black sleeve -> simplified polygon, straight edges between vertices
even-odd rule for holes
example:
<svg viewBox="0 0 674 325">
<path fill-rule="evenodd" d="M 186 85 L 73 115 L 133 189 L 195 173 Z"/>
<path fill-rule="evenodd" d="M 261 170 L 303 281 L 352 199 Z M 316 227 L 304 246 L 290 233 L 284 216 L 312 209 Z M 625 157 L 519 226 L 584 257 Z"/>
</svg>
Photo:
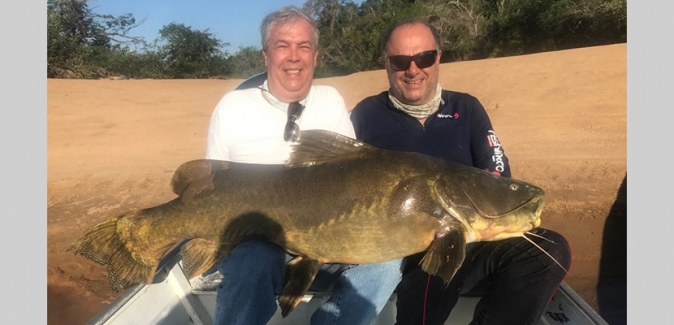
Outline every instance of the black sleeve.
<svg viewBox="0 0 674 325">
<path fill-rule="evenodd" d="M 471 149 L 474 165 L 479 168 L 496 174 L 505 177 L 511 177 L 511 170 L 504 150 L 498 139 L 485 109 L 477 99 L 474 99 L 474 103 L 471 108 Z"/>
<path fill-rule="evenodd" d="M 364 118 L 363 109 L 359 108 L 364 103 L 360 102 L 354 108 L 350 113 L 350 119 L 353 125 L 357 141 L 358 140 L 362 140 L 365 134 L 364 133 L 366 130 L 366 119 Z"/>
</svg>

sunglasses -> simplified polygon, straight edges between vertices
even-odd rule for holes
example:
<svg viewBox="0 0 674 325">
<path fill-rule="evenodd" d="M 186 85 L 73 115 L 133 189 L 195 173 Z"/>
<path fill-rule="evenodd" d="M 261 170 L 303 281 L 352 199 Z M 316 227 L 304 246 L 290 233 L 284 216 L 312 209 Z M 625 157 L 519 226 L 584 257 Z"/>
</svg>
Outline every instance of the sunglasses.
<svg viewBox="0 0 674 325">
<path fill-rule="evenodd" d="M 295 122 L 301 115 L 305 107 L 298 102 L 293 102 L 289 104 L 287 114 L 287 122 L 285 127 L 284 136 L 284 140 L 294 142 L 298 140 L 300 131 L 299 127 Z"/>
<path fill-rule="evenodd" d="M 412 61 L 414 61 L 416 66 L 420 69 L 428 68 L 434 64 L 436 60 L 438 52 L 437 50 L 427 51 L 418 53 L 412 56 L 402 55 L 389 56 L 388 60 L 392 69 L 396 71 L 403 71 L 409 69 Z"/>
</svg>

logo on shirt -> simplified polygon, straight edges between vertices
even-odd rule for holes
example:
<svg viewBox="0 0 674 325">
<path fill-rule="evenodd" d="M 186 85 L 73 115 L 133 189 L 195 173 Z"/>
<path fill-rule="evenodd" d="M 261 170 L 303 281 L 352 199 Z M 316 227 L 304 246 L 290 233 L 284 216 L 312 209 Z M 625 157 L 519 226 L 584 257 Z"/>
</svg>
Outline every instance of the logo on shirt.
<svg viewBox="0 0 674 325">
<path fill-rule="evenodd" d="M 499 173 L 504 171 L 503 152 L 499 141 L 493 129 L 488 131 L 487 139 L 491 148 L 493 148 L 494 152 L 492 156 L 492 159 L 496 166 L 495 168 Z"/>
<path fill-rule="evenodd" d="M 494 131 L 490 130 L 489 129 L 489 133 L 487 136 L 488 141 L 491 148 L 497 147 L 501 147 L 500 143 Z"/>
<path fill-rule="evenodd" d="M 459 115 L 459 114 L 455 112 L 454 114 L 437 114 L 438 119 L 439 118 L 443 118 L 458 119 Z"/>
</svg>

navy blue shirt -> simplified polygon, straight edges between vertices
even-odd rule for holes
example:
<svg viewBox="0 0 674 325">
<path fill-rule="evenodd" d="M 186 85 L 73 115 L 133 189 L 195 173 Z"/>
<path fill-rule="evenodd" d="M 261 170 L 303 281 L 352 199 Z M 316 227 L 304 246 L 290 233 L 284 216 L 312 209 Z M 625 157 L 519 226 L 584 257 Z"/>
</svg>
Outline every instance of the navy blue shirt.
<svg viewBox="0 0 674 325">
<path fill-rule="evenodd" d="M 351 118 L 357 139 L 379 148 L 400 151 L 416 152 L 459 163 L 472 166 L 506 177 L 512 176 L 507 157 L 494 132 L 489 118 L 484 108 L 478 100 L 469 94 L 443 90 L 441 106 L 437 112 L 428 117 L 423 126 L 416 118 L 394 107 L 388 96 L 388 91 L 363 99 L 351 112 Z"/>
</svg>

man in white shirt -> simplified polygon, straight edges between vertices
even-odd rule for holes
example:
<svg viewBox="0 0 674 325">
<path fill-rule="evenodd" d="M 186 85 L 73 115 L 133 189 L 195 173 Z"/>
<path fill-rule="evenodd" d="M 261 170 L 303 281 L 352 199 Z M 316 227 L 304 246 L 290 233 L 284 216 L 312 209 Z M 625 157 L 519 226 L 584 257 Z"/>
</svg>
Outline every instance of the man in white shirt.
<svg viewBox="0 0 674 325">
<path fill-rule="evenodd" d="M 267 80 L 259 87 L 229 92 L 218 103 L 212 115 L 209 128 L 206 158 L 239 162 L 266 164 L 282 164 L 289 156 L 291 144 L 299 130 L 322 129 L 333 131 L 355 139 L 355 134 L 343 99 L 334 88 L 326 86 L 313 86 L 312 81 L 317 55 L 318 31 L 312 20 L 295 7 L 285 7 L 267 16 L 261 26 L 263 53 L 267 69 Z M 224 277 L 217 291 L 214 324 L 243 325 L 266 324 L 277 310 L 276 296 L 280 293 L 289 255 L 276 245 L 260 240 L 250 239 L 239 244 L 216 266 Z M 369 325 L 382 309 L 401 278 L 401 259 L 382 263 L 362 265 L 323 265 L 311 287 L 318 289 L 332 288 L 332 296 L 312 315 L 311 324 Z"/>
<path fill-rule="evenodd" d="M 229 92 L 218 103 L 213 113 L 210 123 L 206 158 L 248 163 L 281 164 L 289 157 L 290 149 L 289 142 L 284 140 L 284 130 L 287 120 L 288 102 L 278 100 L 263 88 L 274 88 L 269 85 L 274 83 L 267 80 L 261 88 L 253 88 Z M 301 116 L 295 121 L 301 130 L 322 129 L 334 131 L 355 139 L 355 133 L 342 97 L 334 88 L 328 86 L 316 85 L 308 89 L 308 95 L 300 100 L 293 100 L 304 106 Z"/>
</svg>

